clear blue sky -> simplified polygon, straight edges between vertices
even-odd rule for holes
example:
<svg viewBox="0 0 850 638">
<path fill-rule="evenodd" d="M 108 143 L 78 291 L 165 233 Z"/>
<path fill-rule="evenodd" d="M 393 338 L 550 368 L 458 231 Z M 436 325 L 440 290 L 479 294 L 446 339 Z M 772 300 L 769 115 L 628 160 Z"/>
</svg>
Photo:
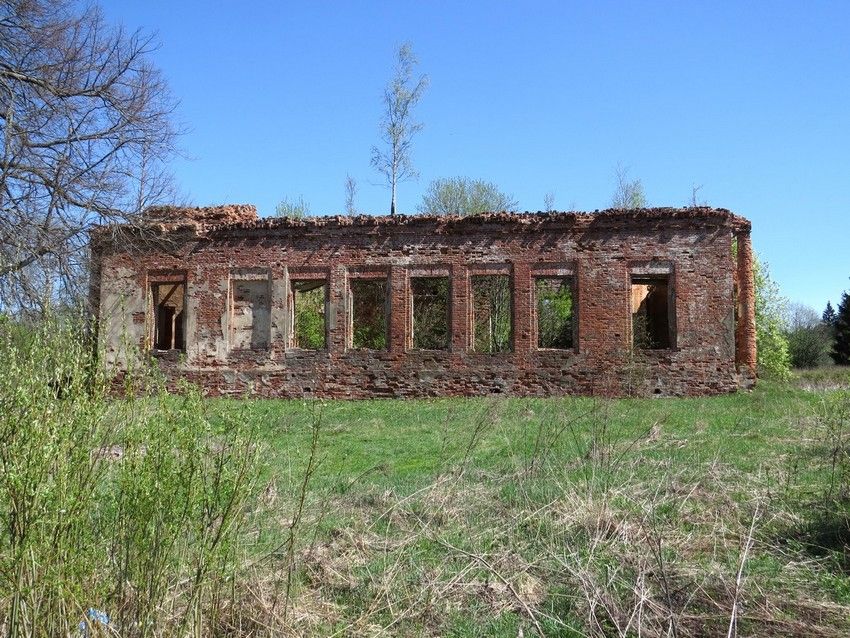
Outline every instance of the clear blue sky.
<svg viewBox="0 0 850 638">
<path fill-rule="evenodd" d="M 546 192 L 555 192 L 557 209 L 593 210 L 609 205 L 618 163 L 642 180 L 650 205 L 684 205 L 690 200 L 692 185 L 702 185 L 699 197 L 714 206 L 728 208 L 753 220 L 755 245 L 787 297 L 821 309 L 850 284 L 850 2 L 371 2 L 200 2 L 196 0 L 128 2 L 108 0 L 103 4 L 108 20 L 157 32 L 161 47 L 154 56 L 180 102 L 178 118 L 189 130 L 181 142 L 187 157 L 173 163 L 179 184 L 194 204 L 253 203 L 268 216 L 281 198 L 304 196 L 315 215 L 342 212 L 346 173 L 359 181 L 358 208 L 370 213 L 386 214 L 390 196 L 369 164 L 371 146 L 377 142 L 381 92 L 389 76 L 395 47 L 410 40 L 432 83 L 416 114 L 426 126 L 414 144 L 414 162 L 422 176 L 399 189 L 399 211 L 413 213 L 427 184 L 434 178 L 460 175 L 491 180 L 518 199 L 521 209 L 539 210 Z"/>
</svg>

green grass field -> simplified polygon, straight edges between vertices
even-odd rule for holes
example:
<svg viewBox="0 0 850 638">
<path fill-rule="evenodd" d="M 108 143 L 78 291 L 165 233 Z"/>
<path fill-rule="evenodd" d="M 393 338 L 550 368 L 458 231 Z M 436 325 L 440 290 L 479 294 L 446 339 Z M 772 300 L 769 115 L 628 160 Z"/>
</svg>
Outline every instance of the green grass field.
<svg viewBox="0 0 850 638">
<path fill-rule="evenodd" d="M 675 636 L 726 635 L 732 622 L 738 635 L 846 636 L 850 631 L 850 510 L 846 504 L 850 485 L 850 371 L 834 368 L 798 376 L 791 383 L 762 382 L 754 392 L 703 399 L 452 399 L 409 401 L 209 401 L 212 413 L 236 415 L 260 428 L 267 486 L 253 523 L 257 527 L 251 589 L 241 600 L 245 618 L 279 613 L 280 565 L 292 563 L 288 625 L 300 635 L 551 636 Z"/>
<path fill-rule="evenodd" d="M 407 401 L 289 401 L 208 399 L 189 385 L 172 395 L 154 365 L 128 373 L 123 398 L 110 394 L 110 380 L 71 325 L 45 323 L 38 331 L 10 332 L 0 340 L 0 584 L 0 635 L 75 636 L 88 621 L 88 635 L 145 638 L 164 636 L 421 636 L 425 637 L 524 636 L 850 636 L 850 369 L 825 368 L 795 376 L 790 382 L 761 382 L 753 392 L 699 399 L 492 398 Z M 91 618 L 91 608 L 110 618 L 108 628 Z"/>
</svg>

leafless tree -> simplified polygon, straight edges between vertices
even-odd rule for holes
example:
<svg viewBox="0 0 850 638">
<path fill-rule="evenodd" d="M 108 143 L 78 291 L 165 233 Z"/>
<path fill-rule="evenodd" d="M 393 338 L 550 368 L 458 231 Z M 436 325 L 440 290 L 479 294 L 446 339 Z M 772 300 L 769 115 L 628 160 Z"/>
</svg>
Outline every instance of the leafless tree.
<svg viewBox="0 0 850 638">
<path fill-rule="evenodd" d="M 703 187 L 703 184 L 692 184 L 692 193 L 691 198 L 689 202 L 690 207 L 696 208 L 698 207 L 709 206 L 706 200 L 701 199 L 699 194 Z"/>
<path fill-rule="evenodd" d="M 552 192 L 547 192 L 544 196 L 544 211 L 551 212 L 555 210 L 555 194 Z"/>
<path fill-rule="evenodd" d="M 54 300 L 71 298 L 83 288 L 88 234 L 93 225 L 132 220 L 146 207 L 172 198 L 172 183 L 164 169 L 164 161 L 174 152 L 177 132 L 171 121 L 175 104 L 162 77 L 149 61 L 154 45 L 151 36 L 107 25 L 98 7 L 65 0 L 0 0 L 0 310 L 36 309 Z"/>
<path fill-rule="evenodd" d="M 391 190 L 391 200 L 390 215 L 396 215 L 396 190 L 399 183 L 419 176 L 412 163 L 412 142 L 415 135 L 424 127 L 413 119 L 413 109 L 421 99 L 429 83 L 428 75 L 424 75 L 414 78 L 414 71 L 418 63 L 410 44 L 406 43 L 397 48 L 396 63 L 393 76 L 384 91 L 383 100 L 384 111 L 380 126 L 381 138 L 385 145 L 383 149 L 376 146 L 372 148 L 371 165 L 385 177 L 387 185 Z"/>
<path fill-rule="evenodd" d="M 646 207 L 647 202 L 643 186 L 640 179 L 630 180 L 628 174 L 628 168 L 618 165 L 615 172 L 615 189 L 611 203 L 612 208 L 629 210 L 642 208 Z"/>
<path fill-rule="evenodd" d="M 345 182 L 345 210 L 347 215 L 352 216 L 357 215 L 356 204 L 356 196 L 358 188 L 356 180 L 351 176 L 347 174 Z"/>
<path fill-rule="evenodd" d="M 800 329 L 816 327 L 822 323 L 821 315 L 813 308 L 805 304 L 797 302 L 789 302 L 783 310 L 785 315 L 785 324 L 789 332 Z"/>
<path fill-rule="evenodd" d="M 510 351 L 512 335 L 511 317 L 512 311 L 510 277 L 505 275 L 485 275 L 471 277 L 471 287 L 473 307 L 473 334 L 474 340 L 473 347 L 476 352 L 484 352 L 493 353 Z"/>
</svg>

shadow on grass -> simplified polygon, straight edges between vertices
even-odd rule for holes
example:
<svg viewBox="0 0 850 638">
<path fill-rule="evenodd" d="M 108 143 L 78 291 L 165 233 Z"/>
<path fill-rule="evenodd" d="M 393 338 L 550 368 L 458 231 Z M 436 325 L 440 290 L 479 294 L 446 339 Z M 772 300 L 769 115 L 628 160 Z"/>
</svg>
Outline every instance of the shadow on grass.
<svg viewBox="0 0 850 638">
<path fill-rule="evenodd" d="M 813 558 L 826 559 L 824 566 L 837 574 L 850 575 L 850 503 L 835 504 L 835 510 L 821 512 L 817 517 L 788 531 L 787 535 L 777 541 L 798 545 L 803 552 Z"/>
</svg>

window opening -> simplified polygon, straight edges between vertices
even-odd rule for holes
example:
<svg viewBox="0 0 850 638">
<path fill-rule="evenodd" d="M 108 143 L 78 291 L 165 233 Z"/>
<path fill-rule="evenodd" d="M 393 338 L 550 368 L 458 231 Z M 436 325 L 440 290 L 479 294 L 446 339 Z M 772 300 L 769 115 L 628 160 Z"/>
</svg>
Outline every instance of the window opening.
<svg viewBox="0 0 850 638">
<path fill-rule="evenodd" d="M 326 349 L 326 310 L 327 284 L 326 280 L 292 280 L 291 285 L 292 293 L 293 345 L 298 348 L 317 350 Z"/>
<path fill-rule="evenodd" d="M 387 279 L 354 279 L 350 280 L 352 335 L 351 347 L 378 350 L 385 350 L 387 346 Z"/>
<path fill-rule="evenodd" d="M 471 277 L 471 282 L 473 305 L 473 351 L 492 354 L 511 351 L 512 329 L 512 309 L 510 275 L 478 275 Z"/>
<path fill-rule="evenodd" d="M 572 349 L 574 342 L 574 319 L 576 311 L 572 277 L 564 276 L 548 276 L 535 278 L 536 307 L 537 313 L 537 346 L 541 349 Z"/>
<path fill-rule="evenodd" d="M 181 282 L 153 283 L 152 288 L 154 315 L 154 350 L 185 350 L 185 283 Z"/>
<path fill-rule="evenodd" d="M 633 347 L 637 349 L 665 349 L 670 348 L 669 285 L 667 277 L 632 277 L 631 288 L 631 299 Z"/>
<path fill-rule="evenodd" d="M 443 350 L 448 349 L 449 343 L 449 295 L 450 285 L 448 277 L 413 277 L 410 281 L 412 304 L 412 344 L 414 349 Z"/>
</svg>

